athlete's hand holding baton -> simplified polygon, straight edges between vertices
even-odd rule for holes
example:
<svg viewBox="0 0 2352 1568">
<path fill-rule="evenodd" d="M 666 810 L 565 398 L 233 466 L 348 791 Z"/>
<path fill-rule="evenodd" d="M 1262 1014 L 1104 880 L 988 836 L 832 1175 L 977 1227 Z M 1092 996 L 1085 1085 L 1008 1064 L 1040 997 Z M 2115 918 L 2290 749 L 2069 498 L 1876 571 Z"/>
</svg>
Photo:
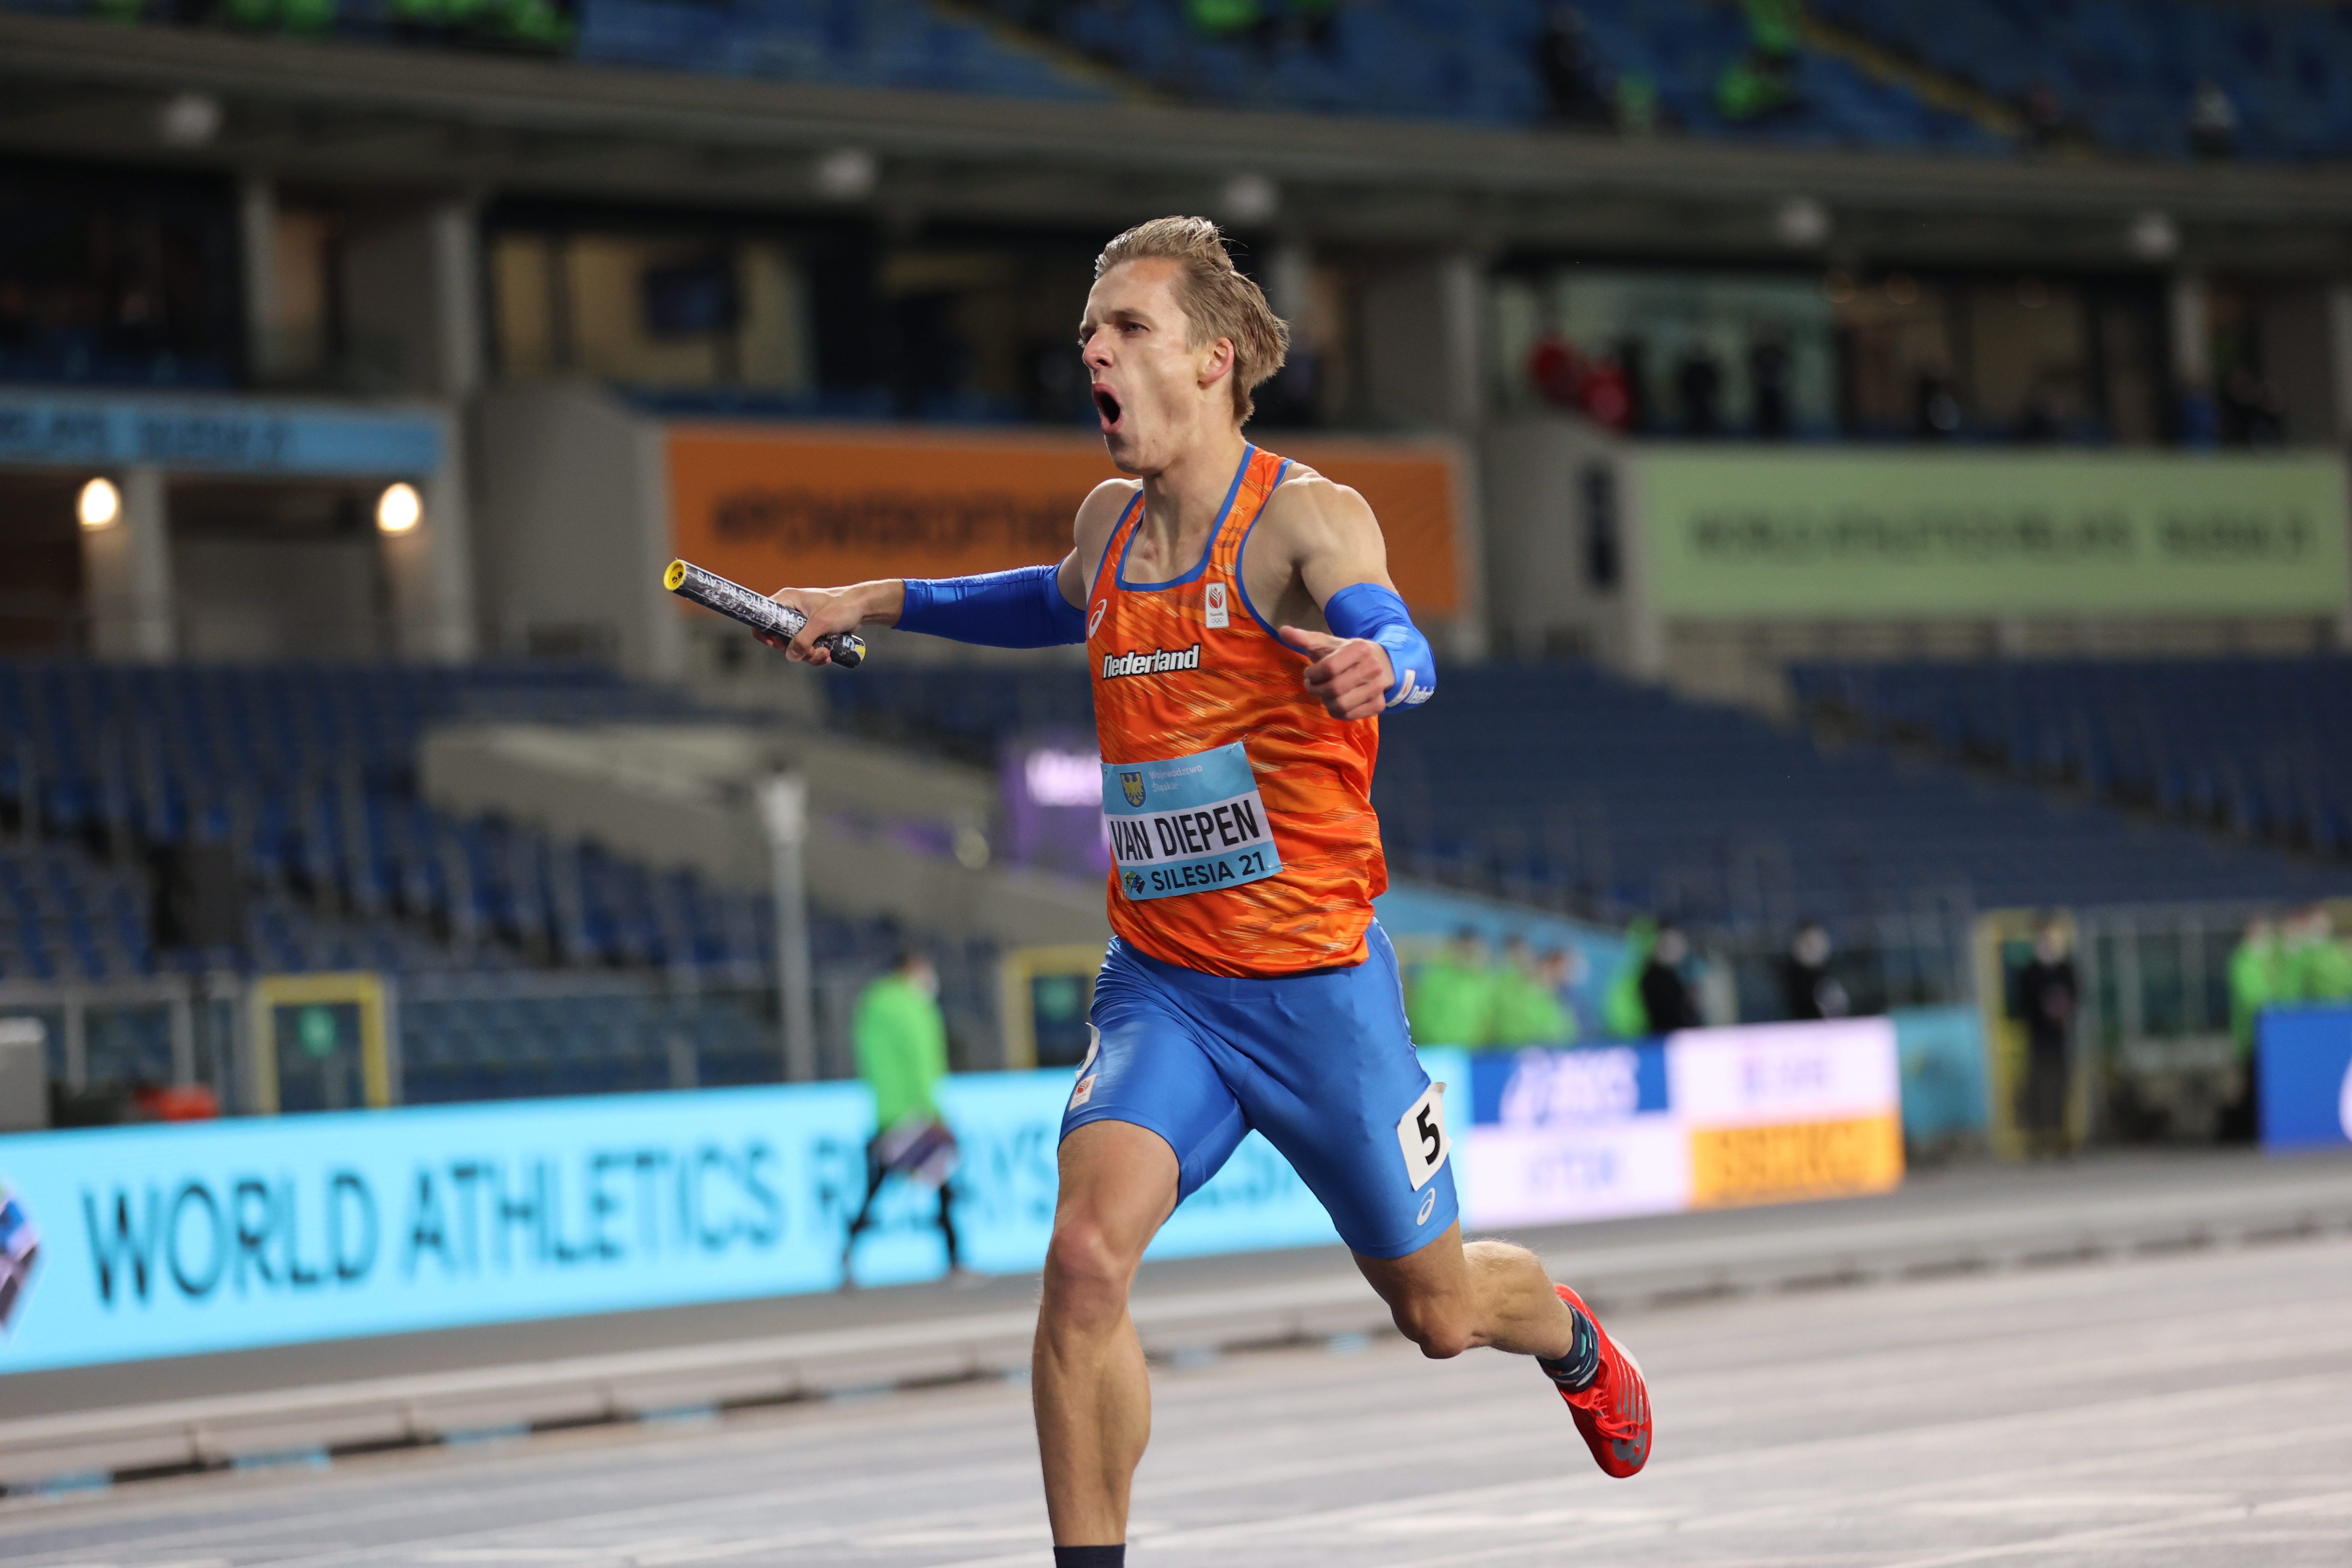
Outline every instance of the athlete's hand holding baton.
<svg viewBox="0 0 2352 1568">
<path fill-rule="evenodd" d="M 886 586 L 876 583 L 845 590 L 780 590 L 775 595 L 763 595 L 683 560 L 672 562 L 664 577 L 667 590 L 749 626 L 761 642 L 786 650 L 788 658 L 815 664 L 835 664 L 851 670 L 862 664 L 866 649 L 855 630 L 866 617 L 853 608 L 845 613 L 842 605 L 865 589 Z"/>
<path fill-rule="evenodd" d="M 834 639 L 845 637 L 855 640 L 857 628 L 866 624 L 896 625 L 904 601 L 904 584 L 898 580 L 884 580 L 835 588 L 779 588 L 770 597 L 807 619 L 799 631 L 786 637 L 764 630 L 754 633 L 761 643 L 782 651 L 792 660 L 817 665 L 842 664 Z"/>
</svg>

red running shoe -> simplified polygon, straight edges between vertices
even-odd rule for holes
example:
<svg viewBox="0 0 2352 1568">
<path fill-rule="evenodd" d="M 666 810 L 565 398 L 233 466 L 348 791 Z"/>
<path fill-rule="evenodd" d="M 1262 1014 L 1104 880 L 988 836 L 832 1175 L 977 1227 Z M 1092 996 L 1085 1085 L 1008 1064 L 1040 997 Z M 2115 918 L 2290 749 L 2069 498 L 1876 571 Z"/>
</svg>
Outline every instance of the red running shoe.
<svg viewBox="0 0 2352 1568">
<path fill-rule="evenodd" d="M 1559 1298 L 1591 1320 L 1600 1341 L 1600 1370 L 1592 1382 L 1582 1390 L 1572 1392 L 1555 1384 L 1598 1466 L 1612 1478 L 1627 1479 L 1642 1469 L 1649 1456 L 1652 1439 L 1652 1412 L 1643 1374 L 1632 1354 L 1612 1339 L 1580 1297 L 1566 1285 L 1555 1285 Z"/>
</svg>

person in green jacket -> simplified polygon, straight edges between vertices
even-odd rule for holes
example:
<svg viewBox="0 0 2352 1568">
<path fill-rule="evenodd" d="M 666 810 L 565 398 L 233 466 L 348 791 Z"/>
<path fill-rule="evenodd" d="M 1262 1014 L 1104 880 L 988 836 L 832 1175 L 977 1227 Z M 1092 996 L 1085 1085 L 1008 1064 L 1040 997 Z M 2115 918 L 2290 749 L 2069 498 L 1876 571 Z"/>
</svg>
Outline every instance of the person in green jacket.
<svg viewBox="0 0 2352 1568">
<path fill-rule="evenodd" d="M 2248 921 L 2241 941 L 2230 955 L 2227 967 L 2231 1035 L 2240 1066 L 2237 1091 L 2222 1110 L 2220 1134 L 2226 1141 L 2252 1142 L 2259 1134 L 2259 1063 L 2255 1048 L 2257 1022 L 2263 1008 L 2293 999 L 2289 962 L 2279 923 L 2264 916 Z"/>
<path fill-rule="evenodd" d="M 1562 999 L 1569 969 L 1567 955 L 1559 950 L 1549 950 L 1539 960 L 1533 956 L 1524 938 L 1514 935 L 1506 942 L 1503 963 L 1496 977 L 1491 1043 L 1507 1048 L 1535 1046 L 1564 1046 L 1574 1042 L 1575 1024 Z"/>
<path fill-rule="evenodd" d="M 2267 918 L 2250 920 L 2241 941 L 2229 958 L 2227 973 L 2231 1007 L 2231 1032 L 2239 1056 L 2250 1058 L 2253 1053 L 2255 1023 L 2262 1009 L 2287 997 L 2286 967 L 2276 923 Z"/>
<path fill-rule="evenodd" d="M 857 998 L 852 1034 L 859 1071 L 876 1101 L 876 1131 L 866 1149 L 867 1184 L 864 1199 L 847 1231 L 842 1265 L 844 1289 L 853 1286 L 852 1258 L 859 1236 L 869 1226 L 877 1197 L 891 1175 L 899 1174 L 938 1193 L 938 1223 L 944 1237 L 950 1277 L 964 1277 L 952 1215 L 953 1190 L 950 1179 L 959 1161 L 959 1148 L 936 1103 L 936 1089 L 948 1069 L 945 1025 L 937 999 L 938 976 L 930 962 L 919 952 L 906 950 L 898 955 L 890 971 L 870 984 Z"/>
<path fill-rule="evenodd" d="M 2352 948 L 2336 939 L 2330 913 L 2325 905 L 2314 903 L 2296 912 L 2288 942 L 2286 991 L 2297 1002 L 2332 1002 L 2352 999 Z"/>
<path fill-rule="evenodd" d="M 1492 1042 L 1496 979 L 1487 962 L 1484 941 L 1475 927 L 1460 927 L 1444 953 L 1418 966 L 1407 999 L 1408 1022 L 1413 1040 L 1419 1045 L 1481 1047 Z"/>
</svg>

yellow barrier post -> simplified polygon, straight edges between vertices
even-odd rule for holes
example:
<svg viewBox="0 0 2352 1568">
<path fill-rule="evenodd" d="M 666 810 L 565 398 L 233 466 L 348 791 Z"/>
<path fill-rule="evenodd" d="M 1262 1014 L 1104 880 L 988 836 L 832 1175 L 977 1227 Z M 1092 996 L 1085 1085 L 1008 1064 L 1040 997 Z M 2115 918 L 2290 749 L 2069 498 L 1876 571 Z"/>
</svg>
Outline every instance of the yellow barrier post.
<svg viewBox="0 0 2352 1568">
<path fill-rule="evenodd" d="M 280 1110 L 278 1008 L 354 1006 L 358 1016 L 362 1097 L 368 1108 L 386 1108 L 397 1102 L 391 1018 L 391 984 L 383 975 L 372 972 L 333 972 L 304 974 L 273 974 L 256 977 L 248 992 L 248 1108 L 257 1114 L 275 1115 Z"/>
<path fill-rule="evenodd" d="M 2024 1020 L 2014 1014 L 2011 1004 L 2013 976 L 2032 958 L 2032 942 L 2045 916 L 2063 931 L 2071 952 L 2076 947 L 2076 928 L 2071 912 L 2004 910 L 1980 914 L 1971 931 L 1973 968 L 1985 1042 L 1990 1146 L 1996 1157 L 2015 1162 L 2027 1157 L 2026 1139 L 2016 1115 L 2018 1095 L 2025 1080 L 2029 1047 Z M 2077 1035 L 2070 1039 L 2070 1063 L 2064 1131 L 2069 1146 L 2079 1147 L 2087 1135 L 2088 1106 L 2082 1054 L 2086 1043 Z M 2081 954 L 2075 953 L 2078 975 L 2083 968 Z"/>
<path fill-rule="evenodd" d="M 1000 1005 L 1007 1068 L 1028 1069 L 1038 1066 L 1035 1002 L 1035 983 L 1043 978 L 1069 977 L 1078 985 L 1082 1010 L 1090 1009 L 1092 981 L 1103 963 L 1104 951 L 1100 944 L 1082 943 L 1019 948 L 1006 952 L 1000 963 Z"/>
</svg>

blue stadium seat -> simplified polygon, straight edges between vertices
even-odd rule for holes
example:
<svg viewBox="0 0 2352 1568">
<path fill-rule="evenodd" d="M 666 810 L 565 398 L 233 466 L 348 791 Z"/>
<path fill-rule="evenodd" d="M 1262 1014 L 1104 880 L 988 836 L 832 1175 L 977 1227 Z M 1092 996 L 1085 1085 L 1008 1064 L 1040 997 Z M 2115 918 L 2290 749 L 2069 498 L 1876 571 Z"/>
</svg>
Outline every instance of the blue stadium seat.
<svg viewBox="0 0 2352 1568">
<path fill-rule="evenodd" d="M 1989 667 L 1815 666 L 1794 672 L 1801 701 L 1907 716 L 1888 740 L 1949 732 L 1961 761 L 2007 753 L 2024 725 L 2019 783 L 1996 784 L 1868 744 L 1830 750 L 1742 710 L 1687 702 L 1575 663 L 1454 667 L 1437 703 L 1384 724 L 1374 793 L 1393 870 L 1621 917 L 1659 910 L 1692 920 L 1773 926 L 1806 913 L 1832 921 L 1919 909 L 2318 897 L 2352 880 L 2305 860 L 2130 818 L 2107 805 L 2063 805 L 2036 786 L 2075 768 L 2085 735 L 2146 733 L 2157 704 L 2146 689 L 2110 693 L 2105 716 L 1990 699 L 1967 684 Z M 1086 672 L 1057 669 L 971 671 L 954 667 L 891 670 L 888 681 L 828 683 L 836 721 L 911 737 L 923 731 L 966 755 L 985 755 L 1045 715 L 1068 728 L 1085 725 Z M 2212 809 L 2265 824 L 2323 797 L 2352 816 L 2352 757 L 2287 771 L 2277 787 L 2258 766 L 2242 770 L 2237 785 L 2210 784 Z M 2301 724 L 2326 705 L 2336 745 L 2352 743 L 2352 661 L 2333 661 L 2327 681 L 2306 670 L 2290 708 Z M 2242 679 L 2213 688 L 2216 706 L 2248 710 Z"/>
<path fill-rule="evenodd" d="M 1808 708 L 1855 721 L 1887 740 L 1926 744 L 1958 760 L 1995 765 L 2021 779 L 2074 784 L 2100 797 L 2224 827 L 2244 837 L 2334 855 L 2345 854 L 2352 802 L 2352 658 L 2139 659 L 1811 666 L 1792 672 L 1792 690 Z"/>
</svg>

